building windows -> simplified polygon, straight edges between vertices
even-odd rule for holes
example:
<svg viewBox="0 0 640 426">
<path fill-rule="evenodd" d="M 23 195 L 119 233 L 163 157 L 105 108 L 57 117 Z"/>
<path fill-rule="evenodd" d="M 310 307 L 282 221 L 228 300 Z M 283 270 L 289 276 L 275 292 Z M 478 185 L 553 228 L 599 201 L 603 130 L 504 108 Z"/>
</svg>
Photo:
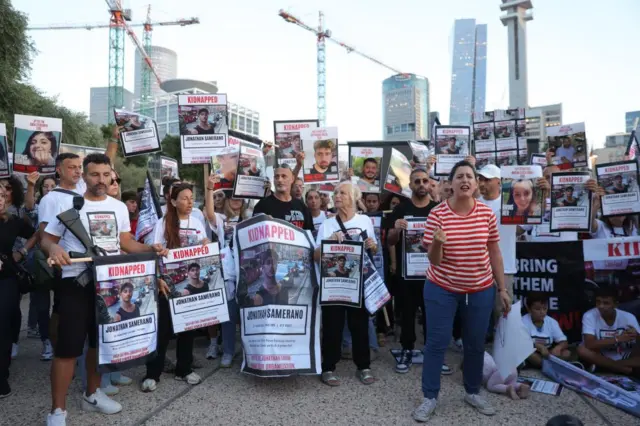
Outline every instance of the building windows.
<svg viewBox="0 0 640 426">
<path fill-rule="evenodd" d="M 253 124 L 253 133 L 254 135 L 258 135 L 259 133 L 259 121 L 254 121 Z"/>
<path fill-rule="evenodd" d="M 156 115 L 158 123 L 159 122 L 166 122 L 167 120 L 167 106 L 165 105 L 161 106 L 160 105 L 157 109 L 157 115 Z"/>
<path fill-rule="evenodd" d="M 390 135 L 391 134 L 393 133 L 393 129 L 392 126 L 386 126 L 386 134 Z"/>
<path fill-rule="evenodd" d="M 410 132 L 414 132 L 416 127 L 415 124 L 416 123 L 409 123 L 408 126 L 408 128 Z"/>
<path fill-rule="evenodd" d="M 177 103 L 171 103 L 169 106 L 169 115 L 168 119 L 171 120 L 177 119 L 178 115 L 178 107 Z"/>
<path fill-rule="evenodd" d="M 239 123 L 238 130 L 242 131 L 243 133 L 245 130 L 245 117 L 241 116 L 239 118 Z"/>
<path fill-rule="evenodd" d="M 171 122 L 173 123 L 169 123 L 169 129 L 168 134 L 173 135 L 179 135 L 179 127 L 178 122 Z"/>
</svg>

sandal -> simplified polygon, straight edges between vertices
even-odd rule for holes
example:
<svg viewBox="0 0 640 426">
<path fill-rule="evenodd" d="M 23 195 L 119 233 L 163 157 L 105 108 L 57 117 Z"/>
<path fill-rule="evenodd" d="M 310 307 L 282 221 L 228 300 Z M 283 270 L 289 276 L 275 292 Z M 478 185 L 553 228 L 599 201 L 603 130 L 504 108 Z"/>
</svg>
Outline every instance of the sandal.
<svg viewBox="0 0 640 426">
<path fill-rule="evenodd" d="M 372 374 L 372 370 L 370 369 L 365 369 L 361 370 L 357 370 L 356 375 L 361 382 L 362 384 L 367 385 L 373 384 L 376 380 L 375 376 Z"/>
<path fill-rule="evenodd" d="M 322 382 L 327 385 L 333 387 L 339 386 L 341 382 L 340 381 L 339 377 L 332 371 L 327 371 L 322 373 L 321 378 Z"/>
</svg>

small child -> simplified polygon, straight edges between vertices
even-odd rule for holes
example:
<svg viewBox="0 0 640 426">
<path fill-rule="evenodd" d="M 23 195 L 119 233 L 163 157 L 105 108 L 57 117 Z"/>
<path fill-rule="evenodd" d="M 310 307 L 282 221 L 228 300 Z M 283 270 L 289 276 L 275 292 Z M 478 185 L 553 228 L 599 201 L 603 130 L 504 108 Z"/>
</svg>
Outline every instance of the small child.
<svg viewBox="0 0 640 426">
<path fill-rule="evenodd" d="M 525 360 L 527 364 L 536 368 L 541 368 L 543 359 L 548 357 L 550 354 L 568 362 L 571 354 L 568 348 L 567 336 L 562 332 L 558 322 L 553 318 L 547 315 L 548 309 L 548 298 L 544 293 L 538 292 L 530 292 L 526 298 L 526 306 L 528 313 L 522 317 L 522 321 L 532 338 L 536 351 Z"/>
<path fill-rule="evenodd" d="M 530 389 L 528 385 L 517 382 L 518 374 L 516 368 L 506 379 L 502 379 L 494 360 L 490 354 L 485 351 L 484 353 L 483 376 L 483 381 L 488 391 L 495 393 L 505 394 L 514 400 L 525 399 L 528 397 Z"/>
</svg>

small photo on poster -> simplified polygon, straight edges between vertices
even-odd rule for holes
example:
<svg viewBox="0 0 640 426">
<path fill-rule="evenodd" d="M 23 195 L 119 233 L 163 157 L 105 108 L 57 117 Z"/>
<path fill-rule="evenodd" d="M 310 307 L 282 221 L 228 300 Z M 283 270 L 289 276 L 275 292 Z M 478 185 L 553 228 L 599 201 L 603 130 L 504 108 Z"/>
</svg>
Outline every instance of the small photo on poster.
<svg viewBox="0 0 640 426">
<path fill-rule="evenodd" d="M 561 172 L 552 174 L 551 191 L 551 201 L 550 232 L 573 231 L 579 232 L 581 231 L 586 232 L 590 231 L 591 225 L 591 201 L 592 193 L 585 188 L 587 181 L 592 178 L 589 172 Z"/>
<path fill-rule="evenodd" d="M 105 304 L 106 308 L 99 317 L 99 324 L 116 323 L 148 315 L 155 314 L 156 306 L 154 291 L 155 282 L 150 275 L 145 276 L 110 280 L 97 283 L 97 289 Z"/>
<path fill-rule="evenodd" d="M 8 154 L 7 141 L 6 125 L 4 123 L 0 123 L 0 178 L 6 178 L 10 176 L 10 171 Z"/>
<path fill-rule="evenodd" d="M 211 166 L 211 174 L 217 177 L 217 181 L 214 185 L 214 191 L 225 189 L 233 189 L 238 166 L 239 156 L 239 146 L 235 145 L 230 145 L 224 148 L 212 149 Z"/>
<path fill-rule="evenodd" d="M 228 125 L 227 94 L 217 94 L 192 94 L 178 95 L 178 118 L 181 146 L 182 164 L 206 164 L 210 161 L 211 149 L 227 147 L 229 130 Z"/>
<path fill-rule="evenodd" d="M 584 122 L 574 124 L 550 127 L 546 128 L 548 143 L 548 147 L 554 154 L 554 163 L 558 165 L 560 169 L 565 170 L 573 168 L 584 167 L 588 167 L 588 155 L 585 128 Z"/>
<path fill-rule="evenodd" d="M 42 117 L 19 115 L 16 114 L 14 118 L 13 168 L 13 172 L 17 173 L 28 174 L 37 171 L 42 175 L 55 174 L 55 163 L 61 142 L 62 132 L 62 120 L 57 118 Z"/>
<path fill-rule="evenodd" d="M 516 120 L 509 120 L 507 121 L 499 121 L 495 122 L 495 128 L 496 148 L 498 151 L 509 150 L 516 150 L 518 149 L 516 133 Z"/>
<path fill-rule="evenodd" d="M 605 191 L 605 195 L 601 197 L 602 214 L 604 217 L 611 216 L 627 215 L 640 213 L 640 191 L 638 183 L 638 166 L 635 160 L 596 165 L 596 171 L 598 183 Z"/>
<path fill-rule="evenodd" d="M 501 171 L 502 193 L 501 224 L 509 225 L 528 224 L 538 224 L 542 223 L 545 201 L 543 191 L 537 188 L 536 180 L 542 176 L 542 169 L 538 166 L 502 166 Z"/>
<path fill-rule="evenodd" d="M 518 150 L 510 150 L 508 151 L 500 151 L 496 153 L 497 159 L 497 163 L 498 167 L 509 166 L 514 166 L 518 165 Z"/>
<path fill-rule="evenodd" d="M 476 155 L 479 153 L 490 152 L 494 152 L 496 148 L 494 130 L 494 122 L 488 122 L 486 123 L 474 123 L 473 128 L 473 151 Z"/>
<path fill-rule="evenodd" d="M 356 307 L 361 307 L 363 294 L 362 287 L 363 242 L 344 241 L 339 244 L 332 240 L 330 241 L 322 241 L 321 247 L 320 294 L 320 305 L 340 305 Z"/>
<path fill-rule="evenodd" d="M 398 194 L 408 198 L 411 198 L 412 192 L 409 186 L 412 168 L 406 157 L 399 151 L 392 148 L 384 189 L 390 192 Z"/>
<path fill-rule="evenodd" d="M 121 128 L 120 133 L 123 155 L 126 157 L 162 151 L 155 121 L 148 117 L 121 109 L 114 109 L 114 113 L 116 125 Z"/>
<path fill-rule="evenodd" d="M 240 147 L 240 154 L 238 162 L 237 175 L 235 181 L 233 193 L 234 198 L 260 199 L 264 197 L 265 193 L 266 171 L 266 165 L 262 150 L 259 145 L 248 142 L 242 141 Z"/>
<path fill-rule="evenodd" d="M 383 148 L 349 147 L 350 155 L 350 166 L 353 171 L 352 182 L 357 185 L 362 192 L 373 193 L 380 193 L 380 170 L 382 162 L 383 152 Z"/>
<path fill-rule="evenodd" d="M 178 161 L 172 158 L 163 156 L 161 159 L 161 177 L 162 179 L 166 177 L 173 178 L 179 178 L 178 165 Z"/>
<path fill-rule="evenodd" d="M 454 126 L 435 126 L 435 153 L 437 157 L 435 168 L 435 175 L 442 176 L 448 175 L 455 164 L 469 155 L 470 133 L 470 127 Z"/>
<path fill-rule="evenodd" d="M 300 135 L 302 142 L 302 146 L 305 153 L 304 168 L 303 174 L 305 183 L 339 182 L 340 178 L 340 173 L 338 165 L 338 132 L 337 127 L 324 127 L 313 129 L 303 129 Z"/>
<path fill-rule="evenodd" d="M 488 165 L 491 164 L 495 165 L 497 163 L 496 158 L 496 154 L 493 150 L 489 152 L 484 152 L 476 153 L 475 157 L 476 159 L 476 170 L 479 170 Z"/>
<path fill-rule="evenodd" d="M 305 129 L 312 129 L 317 128 L 319 124 L 319 120 L 286 120 L 284 121 L 274 121 L 274 139 L 275 143 L 278 147 L 276 152 L 279 159 L 295 159 L 296 155 L 303 150 L 300 136 L 300 132 Z"/>
<path fill-rule="evenodd" d="M 119 232 L 115 212 L 89 212 L 87 216 L 90 234 L 94 244 L 104 249 L 107 253 L 114 254 L 120 254 Z"/>
</svg>

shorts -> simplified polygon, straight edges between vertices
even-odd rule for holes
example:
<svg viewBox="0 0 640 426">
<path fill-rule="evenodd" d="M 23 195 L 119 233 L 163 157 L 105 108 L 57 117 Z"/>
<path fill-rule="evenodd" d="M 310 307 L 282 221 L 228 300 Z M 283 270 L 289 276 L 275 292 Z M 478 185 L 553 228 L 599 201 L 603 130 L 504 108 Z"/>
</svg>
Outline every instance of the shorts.
<svg viewBox="0 0 640 426">
<path fill-rule="evenodd" d="M 95 285 L 91 283 L 83 287 L 76 284 L 75 277 L 62 278 L 55 286 L 55 296 L 58 301 L 57 307 L 58 321 L 58 335 L 54 354 L 58 358 L 77 358 L 83 354 L 85 342 L 88 338 L 88 348 L 96 348 L 97 340 L 97 331 L 95 307 Z"/>
</svg>

